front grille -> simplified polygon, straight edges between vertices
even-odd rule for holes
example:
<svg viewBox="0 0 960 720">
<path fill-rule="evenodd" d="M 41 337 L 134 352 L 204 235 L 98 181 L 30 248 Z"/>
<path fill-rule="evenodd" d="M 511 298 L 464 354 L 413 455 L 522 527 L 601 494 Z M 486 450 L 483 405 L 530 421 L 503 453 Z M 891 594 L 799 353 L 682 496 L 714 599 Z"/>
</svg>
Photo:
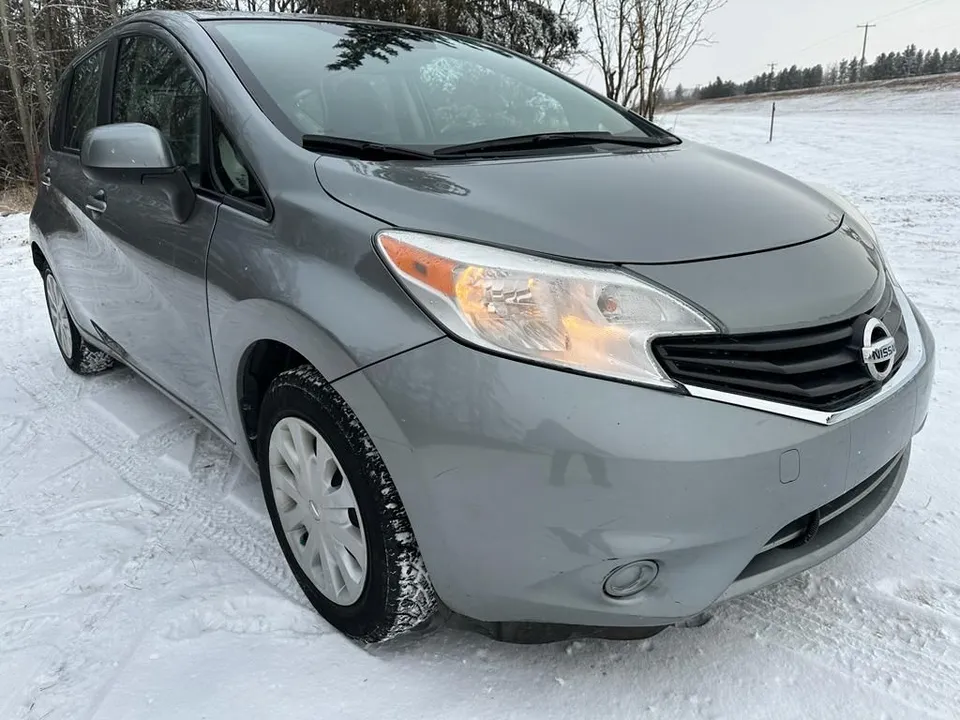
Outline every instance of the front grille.
<svg viewBox="0 0 960 720">
<path fill-rule="evenodd" d="M 844 321 L 809 329 L 766 333 L 657 338 L 652 345 L 659 363 L 672 378 L 682 383 L 830 412 L 850 407 L 878 391 L 882 384 L 868 375 L 861 359 L 861 341 L 854 329 L 858 319 L 854 317 Z M 888 282 L 880 300 L 869 314 L 882 320 L 896 341 L 894 373 L 907 355 L 908 337 L 902 312 L 894 294 L 892 284 Z"/>
</svg>

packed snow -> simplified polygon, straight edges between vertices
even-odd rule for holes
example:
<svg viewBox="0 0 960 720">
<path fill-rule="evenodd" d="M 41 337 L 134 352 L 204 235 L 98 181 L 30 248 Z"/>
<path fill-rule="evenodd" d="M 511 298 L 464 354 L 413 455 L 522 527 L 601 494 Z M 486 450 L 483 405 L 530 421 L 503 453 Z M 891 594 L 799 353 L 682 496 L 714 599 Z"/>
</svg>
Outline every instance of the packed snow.
<svg viewBox="0 0 960 720">
<path fill-rule="evenodd" d="M 379 720 L 698 718 L 960 718 L 960 414 L 957 409 L 960 375 L 951 355 L 960 349 L 960 133 L 960 90 L 907 93 L 825 95 L 779 101 L 776 140 L 767 144 L 769 104 L 762 101 L 694 108 L 660 120 L 683 136 L 744 154 L 803 178 L 831 185 L 854 200 L 874 222 L 902 283 L 924 312 L 939 341 L 938 376 L 928 424 L 916 440 L 908 479 L 892 511 L 865 538 L 833 560 L 788 582 L 715 609 L 703 628 L 672 628 L 649 640 L 625 642 L 589 640 L 534 646 L 505 645 L 450 627 L 369 650 L 340 637 L 307 606 L 285 565 L 266 518 L 257 483 L 219 440 L 123 368 L 88 380 L 70 375 L 58 354 L 30 256 L 24 215 L 0 218 L 0 432 L 0 719 L 300 718 Z"/>
</svg>

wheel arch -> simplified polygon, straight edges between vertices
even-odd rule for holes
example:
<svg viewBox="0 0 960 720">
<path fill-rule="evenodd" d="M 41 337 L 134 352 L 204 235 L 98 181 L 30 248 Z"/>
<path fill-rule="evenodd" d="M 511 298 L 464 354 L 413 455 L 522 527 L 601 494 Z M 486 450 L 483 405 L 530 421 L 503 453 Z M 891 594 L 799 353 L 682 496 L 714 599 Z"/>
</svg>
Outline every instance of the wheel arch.
<svg viewBox="0 0 960 720">
<path fill-rule="evenodd" d="M 235 440 L 237 450 L 248 465 L 256 468 L 256 430 L 260 403 L 271 381 L 281 372 L 305 364 L 313 366 L 327 382 L 332 382 L 357 369 L 357 363 L 328 333 L 293 308 L 265 299 L 250 299 L 233 304 L 225 314 L 217 313 L 211 303 L 211 327 L 214 350 L 225 407 L 231 420 L 231 427 L 224 430 Z"/>
<path fill-rule="evenodd" d="M 49 264 L 44 253 L 36 241 L 31 241 L 31 250 L 33 263 L 37 270 L 42 273 Z"/>
<path fill-rule="evenodd" d="M 243 354 L 237 374 L 237 398 L 244 439 L 255 460 L 258 454 L 257 445 L 259 418 L 263 399 L 272 381 L 283 372 L 310 363 L 300 352 L 283 342 L 271 339 L 262 339 L 251 344 Z"/>
</svg>

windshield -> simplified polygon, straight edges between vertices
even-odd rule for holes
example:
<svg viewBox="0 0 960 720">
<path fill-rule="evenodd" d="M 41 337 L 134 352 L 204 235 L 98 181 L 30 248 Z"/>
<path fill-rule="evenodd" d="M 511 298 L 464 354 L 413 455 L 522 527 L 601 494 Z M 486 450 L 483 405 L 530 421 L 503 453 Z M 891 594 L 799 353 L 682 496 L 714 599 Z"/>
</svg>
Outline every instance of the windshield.
<svg viewBox="0 0 960 720">
<path fill-rule="evenodd" d="M 299 143 L 303 135 L 321 135 L 418 148 L 433 148 L 522 135 L 561 132 L 593 132 L 645 136 L 643 124 L 568 81 L 524 59 L 472 40 L 420 29 L 323 21 L 233 21 L 208 22 L 208 29 L 262 109 L 283 132 Z"/>
</svg>

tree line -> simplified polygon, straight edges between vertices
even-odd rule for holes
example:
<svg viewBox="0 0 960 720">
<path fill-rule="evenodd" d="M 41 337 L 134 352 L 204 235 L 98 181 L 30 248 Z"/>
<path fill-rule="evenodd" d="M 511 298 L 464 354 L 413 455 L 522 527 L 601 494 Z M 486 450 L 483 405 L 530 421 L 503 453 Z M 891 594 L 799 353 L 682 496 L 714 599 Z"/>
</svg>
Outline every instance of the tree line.
<svg viewBox="0 0 960 720">
<path fill-rule="evenodd" d="M 197 10 L 229 10 L 308 13 L 400 22 L 459 33 L 502 44 L 555 67 L 570 61 L 578 47 L 579 29 L 568 7 L 577 0 L 549 3 L 531 0 L 69 0 L 0 0 L 0 189 L 11 184 L 35 180 L 39 148 L 40 129 L 50 112 L 52 91 L 59 77 L 75 55 L 102 31 L 121 18 L 140 11 L 154 9 Z"/>
<path fill-rule="evenodd" d="M 669 73 L 694 46 L 711 40 L 703 31 L 703 18 L 724 4 L 726 0 L 0 0 L 0 188 L 36 180 L 42 127 L 51 110 L 52 89 L 75 55 L 101 32 L 122 17 L 149 9 L 258 11 L 318 14 L 399 22 L 453 32 L 495 42 L 563 71 L 570 68 L 574 57 L 586 58 L 599 70 L 607 97 L 650 118 L 666 95 L 663 86 Z"/>
<path fill-rule="evenodd" d="M 841 85 L 864 81 L 892 79 L 960 72 L 960 53 L 957 48 L 945 53 L 938 48 L 932 51 L 925 51 L 912 44 L 902 51 L 879 54 L 873 62 L 861 67 L 860 58 L 844 59 L 825 68 L 821 64 L 803 68 L 794 65 L 777 73 L 762 73 L 743 83 L 738 83 L 718 77 L 710 84 L 687 91 L 680 85 L 674 92 L 674 99 L 711 99 L 769 92 Z"/>
</svg>

